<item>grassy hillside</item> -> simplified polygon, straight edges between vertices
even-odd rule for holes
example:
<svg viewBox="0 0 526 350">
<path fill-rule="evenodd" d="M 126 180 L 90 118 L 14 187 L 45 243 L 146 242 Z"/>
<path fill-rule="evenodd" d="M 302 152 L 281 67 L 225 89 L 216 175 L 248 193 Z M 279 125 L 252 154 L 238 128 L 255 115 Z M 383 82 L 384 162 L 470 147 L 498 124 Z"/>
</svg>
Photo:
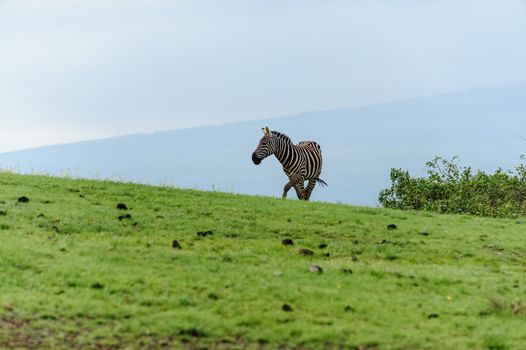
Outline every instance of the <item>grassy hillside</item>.
<svg viewBox="0 0 526 350">
<path fill-rule="evenodd" d="M 245 348 L 264 349 L 287 348 L 316 349 L 349 348 L 364 349 L 516 349 L 526 344 L 525 221 L 439 215 L 286 200 L 92 181 L 62 179 L 0 173 L 0 348 L 109 349 L 205 348 L 220 349 Z M 116 209 L 117 203 L 124 203 L 129 210 Z M 26 203 L 17 201 L 22 195 L 30 200 Z M 312 265 L 319 265 L 324 270 L 320 274 Z M 281 244 L 288 237 L 294 245 Z M 181 248 L 172 248 L 176 239 Z M 392 223 L 397 229 L 386 229 Z"/>
</svg>

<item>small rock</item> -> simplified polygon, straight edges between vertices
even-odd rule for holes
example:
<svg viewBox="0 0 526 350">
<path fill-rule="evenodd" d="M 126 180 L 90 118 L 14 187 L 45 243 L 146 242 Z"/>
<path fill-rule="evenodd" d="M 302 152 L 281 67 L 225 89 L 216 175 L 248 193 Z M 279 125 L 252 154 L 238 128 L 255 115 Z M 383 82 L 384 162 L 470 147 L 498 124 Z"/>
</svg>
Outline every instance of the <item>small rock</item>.
<svg viewBox="0 0 526 350">
<path fill-rule="evenodd" d="M 131 214 L 127 213 L 128 214 L 123 214 L 118 217 L 119 221 L 121 221 L 125 219 L 131 219 L 132 215 L 131 217 Z"/>
<path fill-rule="evenodd" d="M 377 243 L 380 244 L 385 244 L 387 242 L 384 238 L 383 240 L 381 240 Z"/>
<path fill-rule="evenodd" d="M 352 269 L 348 268 L 342 268 L 341 271 L 346 274 L 353 274 L 353 273 Z"/>
<path fill-rule="evenodd" d="M 319 249 L 323 249 L 327 248 L 327 244 L 323 243 L 319 245 Z"/>
<path fill-rule="evenodd" d="M 355 262 L 359 260 L 357 256 L 353 255 L 352 255 L 351 259 L 353 259 L 351 260 Z"/>
<path fill-rule="evenodd" d="M 430 314 L 426 317 L 429 319 L 438 318 L 439 316 L 438 314 L 434 313 Z"/>
<path fill-rule="evenodd" d="M 320 274 L 323 273 L 323 268 L 317 265 L 312 265 L 309 267 L 309 271 L 312 273 L 316 273 Z"/>
<path fill-rule="evenodd" d="M 288 238 L 284 239 L 283 239 L 281 243 L 284 245 L 292 245 L 294 244 L 292 239 Z"/>
<path fill-rule="evenodd" d="M 282 310 L 286 312 L 290 312 L 294 310 L 293 309 L 290 305 L 285 303 L 285 304 L 282 305 Z"/>
<path fill-rule="evenodd" d="M 178 241 L 177 240 L 173 240 L 172 243 L 172 248 L 177 249 L 182 249 L 182 247 Z"/>
<path fill-rule="evenodd" d="M 119 203 L 116 205 L 116 209 L 123 210 L 128 210 L 128 208 L 126 204 L 122 203 Z"/>
<path fill-rule="evenodd" d="M 299 249 L 299 253 L 302 255 L 306 256 L 310 256 L 314 255 L 314 252 L 312 250 L 304 248 L 300 248 L 302 249 Z"/>
<path fill-rule="evenodd" d="M 388 226 L 387 224 L 387 229 L 389 230 L 393 230 L 397 229 L 397 226 L 394 224 L 389 224 Z"/>
<path fill-rule="evenodd" d="M 18 198 L 18 202 L 23 203 L 27 203 L 29 202 L 29 198 L 25 196 L 20 197 Z"/>
</svg>

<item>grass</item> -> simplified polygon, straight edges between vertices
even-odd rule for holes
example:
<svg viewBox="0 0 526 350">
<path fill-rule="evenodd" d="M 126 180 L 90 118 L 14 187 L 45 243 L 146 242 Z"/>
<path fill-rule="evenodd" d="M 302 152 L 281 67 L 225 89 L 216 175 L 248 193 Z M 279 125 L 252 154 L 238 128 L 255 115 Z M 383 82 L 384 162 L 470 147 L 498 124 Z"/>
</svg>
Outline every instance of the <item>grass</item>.
<svg viewBox="0 0 526 350">
<path fill-rule="evenodd" d="M 235 195 L 128 184 L 0 173 L 0 232 L 0 348 L 71 349 L 142 349 L 175 348 L 246 349 L 516 349 L 526 344 L 525 221 L 441 215 Z M 309 272 L 310 265 L 319 265 L 324 273 Z M 125 203 L 129 210 L 117 210 L 116 203 Z M 301 248 L 313 251 L 312 256 L 300 254 Z M 17 202 L 20 196 L 28 196 L 29 203 Z M 285 238 L 293 239 L 294 245 L 281 244 Z M 176 239 L 182 249 L 171 247 Z M 388 224 L 395 224 L 397 229 L 387 230 Z M 131 218 L 117 219 L 127 212 Z M 284 303 L 293 310 L 284 312 Z M 196 235 L 211 230 L 210 235 Z"/>
</svg>

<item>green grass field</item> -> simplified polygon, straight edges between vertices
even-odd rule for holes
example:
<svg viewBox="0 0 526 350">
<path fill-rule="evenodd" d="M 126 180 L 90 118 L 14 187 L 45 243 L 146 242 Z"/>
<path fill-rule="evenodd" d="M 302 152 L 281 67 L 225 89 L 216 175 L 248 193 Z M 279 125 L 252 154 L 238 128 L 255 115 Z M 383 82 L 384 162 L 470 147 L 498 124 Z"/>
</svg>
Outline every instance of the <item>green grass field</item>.
<svg viewBox="0 0 526 350">
<path fill-rule="evenodd" d="M 526 220 L 493 219 L 368 208 L 125 184 L 0 173 L 0 348 L 69 349 L 364 349 L 517 349 L 526 347 Z M 309 271 L 312 265 L 321 266 L 323 273 Z M 129 210 L 116 209 L 117 203 L 125 203 Z M 288 237 L 294 245 L 281 244 Z M 30 202 L 17 201 L 25 195 Z M 181 249 L 172 247 L 176 239 Z M 392 223 L 397 229 L 386 229 Z"/>
</svg>

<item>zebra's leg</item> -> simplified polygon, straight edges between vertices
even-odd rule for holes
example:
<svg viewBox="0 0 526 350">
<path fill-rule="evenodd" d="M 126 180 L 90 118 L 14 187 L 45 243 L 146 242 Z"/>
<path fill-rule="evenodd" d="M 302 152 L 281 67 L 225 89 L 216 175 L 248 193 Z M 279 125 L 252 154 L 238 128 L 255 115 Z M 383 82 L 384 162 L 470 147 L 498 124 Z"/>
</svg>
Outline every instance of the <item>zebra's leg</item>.
<svg viewBox="0 0 526 350">
<path fill-rule="evenodd" d="M 316 180 L 314 179 L 310 179 L 305 190 L 304 196 L 306 201 L 308 201 L 309 200 L 313 190 L 316 184 Z"/>
<path fill-rule="evenodd" d="M 303 187 L 303 177 L 300 175 L 296 176 L 292 176 L 288 179 L 290 180 L 284 187 L 282 198 L 286 198 L 287 196 L 288 191 L 293 187 L 297 188 L 296 187 L 296 184 L 300 184 L 302 189 Z M 303 188 L 302 191 L 303 193 Z"/>
<path fill-rule="evenodd" d="M 303 180 L 302 182 L 296 183 L 294 186 L 298 199 L 302 200 L 305 199 L 305 192 Z"/>
</svg>

